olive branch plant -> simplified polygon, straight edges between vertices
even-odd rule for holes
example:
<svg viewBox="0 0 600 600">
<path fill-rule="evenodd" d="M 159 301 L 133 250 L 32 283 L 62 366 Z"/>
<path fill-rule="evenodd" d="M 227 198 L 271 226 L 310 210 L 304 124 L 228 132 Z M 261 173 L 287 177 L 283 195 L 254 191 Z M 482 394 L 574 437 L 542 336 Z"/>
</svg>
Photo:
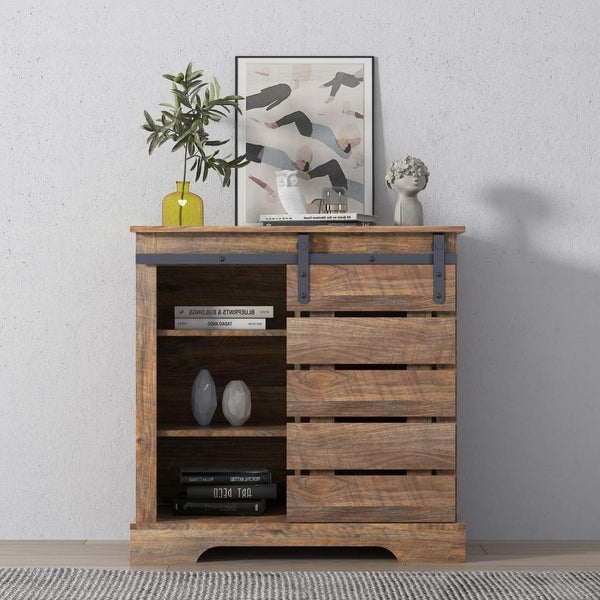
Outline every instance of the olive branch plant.
<svg viewBox="0 0 600 600">
<path fill-rule="evenodd" d="M 218 147 L 230 141 L 210 139 L 207 128 L 211 122 L 218 122 L 232 111 L 242 114 L 238 102 L 244 98 L 235 94 L 222 97 L 218 80 L 214 76 L 210 83 L 203 81 L 203 70 L 194 71 L 190 61 L 184 73 L 166 74 L 162 76 L 172 82 L 173 103 L 160 103 L 162 108 L 160 116 L 155 119 L 144 109 L 144 114 L 146 121 L 141 127 L 150 133 L 147 139 L 149 154 L 169 140 L 174 142 L 172 152 L 184 149 L 183 181 L 186 181 L 188 162 L 191 161 L 190 171 L 195 171 L 195 181 L 205 181 L 211 169 L 216 171 L 221 178 L 222 187 L 230 187 L 232 170 L 249 164 L 244 154 L 230 159 L 231 155 L 220 157 Z"/>
</svg>

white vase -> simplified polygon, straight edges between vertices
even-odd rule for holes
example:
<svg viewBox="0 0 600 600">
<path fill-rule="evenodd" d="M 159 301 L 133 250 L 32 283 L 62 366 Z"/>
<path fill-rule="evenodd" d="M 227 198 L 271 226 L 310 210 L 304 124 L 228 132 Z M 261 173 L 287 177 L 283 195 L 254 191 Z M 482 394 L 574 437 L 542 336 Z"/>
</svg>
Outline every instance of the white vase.
<svg viewBox="0 0 600 600">
<path fill-rule="evenodd" d="M 239 426 L 245 423 L 250 416 L 251 410 L 251 394 L 247 385 L 242 380 L 233 380 L 228 383 L 223 391 L 222 404 L 222 409 L 225 417 L 232 426 Z"/>
<path fill-rule="evenodd" d="M 397 193 L 397 196 L 394 213 L 394 225 L 423 225 L 423 208 L 416 196 L 407 196 L 403 194 Z"/>
<path fill-rule="evenodd" d="M 203 426 L 208 426 L 213 418 L 217 405 L 216 389 L 214 381 L 210 373 L 207 369 L 202 369 L 196 377 L 192 388 L 191 399 L 192 412 L 197 422 Z"/>
</svg>

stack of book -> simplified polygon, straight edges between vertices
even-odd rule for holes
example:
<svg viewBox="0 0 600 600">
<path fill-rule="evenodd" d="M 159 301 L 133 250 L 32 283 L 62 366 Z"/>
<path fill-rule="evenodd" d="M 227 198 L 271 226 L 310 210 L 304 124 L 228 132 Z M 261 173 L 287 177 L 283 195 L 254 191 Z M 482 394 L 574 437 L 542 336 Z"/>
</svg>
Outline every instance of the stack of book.
<svg viewBox="0 0 600 600">
<path fill-rule="evenodd" d="M 358 213 L 314 213 L 292 214 L 272 214 L 259 216 L 259 222 L 266 226 L 317 225 L 330 225 L 334 226 L 339 225 L 370 226 L 376 224 L 376 219 L 373 215 L 369 215 Z"/>
<path fill-rule="evenodd" d="M 182 492 L 174 499 L 173 512 L 178 515 L 261 515 L 265 511 L 267 499 L 276 499 L 277 494 L 276 485 L 271 480 L 271 473 L 265 468 L 252 468 L 230 469 L 198 467 L 180 468 L 180 479 L 182 486 Z"/>
<path fill-rule="evenodd" d="M 266 322 L 268 318 L 272 318 L 274 314 L 273 306 L 174 306 L 174 329 L 181 329 L 213 330 L 226 329 L 243 330 L 256 329 L 266 329 Z"/>
</svg>

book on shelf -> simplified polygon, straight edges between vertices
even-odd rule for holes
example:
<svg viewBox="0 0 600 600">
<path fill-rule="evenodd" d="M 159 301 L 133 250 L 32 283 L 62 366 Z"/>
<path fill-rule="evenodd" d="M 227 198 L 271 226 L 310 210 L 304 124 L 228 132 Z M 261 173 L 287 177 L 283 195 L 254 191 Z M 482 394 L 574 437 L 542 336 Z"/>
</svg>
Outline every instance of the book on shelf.
<svg viewBox="0 0 600 600">
<path fill-rule="evenodd" d="M 245 500 L 277 499 L 277 488 L 276 484 L 229 484 L 215 485 L 207 484 L 205 485 L 188 485 L 185 490 L 188 499 L 199 499 L 216 501 Z"/>
<path fill-rule="evenodd" d="M 260 515 L 264 513 L 266 506 L 266 499 L 254 500 L 214 501 L 208 501 L 197 499 L 190 499 L 184 495 L 180 495 L 175 498 L 173 502 L 173 512 L 177 515 L 226 515 L 251 516 Z"/>
<path fill-rule="evenodd" d="M 266 226 L 289 225 L 352 225 L 367 226 L 376 224 L 376 216 L 350 212 L 345 213 L 314 213 L 292 214 L 275 214 L 259 215 L 259 222 Z"/>
<path fill-rule="evenodd" d="M 180 467 L 180 481 L 182 485 L 193 484 L 271 484 L 271 472 L 264 468 L 239 468 L 235 469 L 202 467 Z"/>
<path fill-rule="evenodd" d="M 266 318 L 249 318 L 245 319 L 241 318 L 234 319 L 230 318 L 174 318 L 174 328 L 182 330 L 255 330 L 266 329 Z"/>
<path fill-rule="evenodd" d="M 230 306 L 226 305 L 218 306 L 201 306 L 174 306 L 174 318 L 206 318 L 215 317 L 232 319 L 253 318 L 272 318 L 274 315 L 274 306 L 255 306 L 251 305 L 239 306 Z"/>
</svg>

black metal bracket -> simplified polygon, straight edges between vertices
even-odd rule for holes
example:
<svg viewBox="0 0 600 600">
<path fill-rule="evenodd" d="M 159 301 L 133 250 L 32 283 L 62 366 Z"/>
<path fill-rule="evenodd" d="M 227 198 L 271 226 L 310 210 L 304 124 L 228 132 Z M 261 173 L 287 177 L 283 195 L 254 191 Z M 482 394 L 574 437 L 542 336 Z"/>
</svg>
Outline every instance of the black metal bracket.
<svg viewBox="0 0 600 600">
<path fill-rule="evenodd" d="M 445 301 L 445 234 L 433 234 L 433 301 L 437 304 L 443 304 Z"/>
<path fill-rule="evenodd" d="M 298 237 L 297 247 L 298 253 L 297 263 L 298 279 L 298 302 L 301 304 L 307 304 L 310 299 L 310 240 L 308 234 L 299 234 Z"/>
<path fill-rule="evenodd" d="M 310 264 L 346 264 L 427 265 L 433 265 L 433 301 L 437 304 L 443 304 L 445 300 L 445 264 L 456 264 L 457 260 L 456 253 L 445 253 L 445 235 L 441 233 L 433 233 L 432 253 L 413 254 L 375 253 L 356 254 L 310 253 L 310 234 L 299 233 L 296 252 L 285 253 L 235 254 L 166 253 L 148 254 L 140 253 L 136 255 L 136 264 L 173 266 L 178 265 L 260 265 L 295 264 L 298 268 L 298 303 L 307 305 L 310 300 Z"/>
</svg>

